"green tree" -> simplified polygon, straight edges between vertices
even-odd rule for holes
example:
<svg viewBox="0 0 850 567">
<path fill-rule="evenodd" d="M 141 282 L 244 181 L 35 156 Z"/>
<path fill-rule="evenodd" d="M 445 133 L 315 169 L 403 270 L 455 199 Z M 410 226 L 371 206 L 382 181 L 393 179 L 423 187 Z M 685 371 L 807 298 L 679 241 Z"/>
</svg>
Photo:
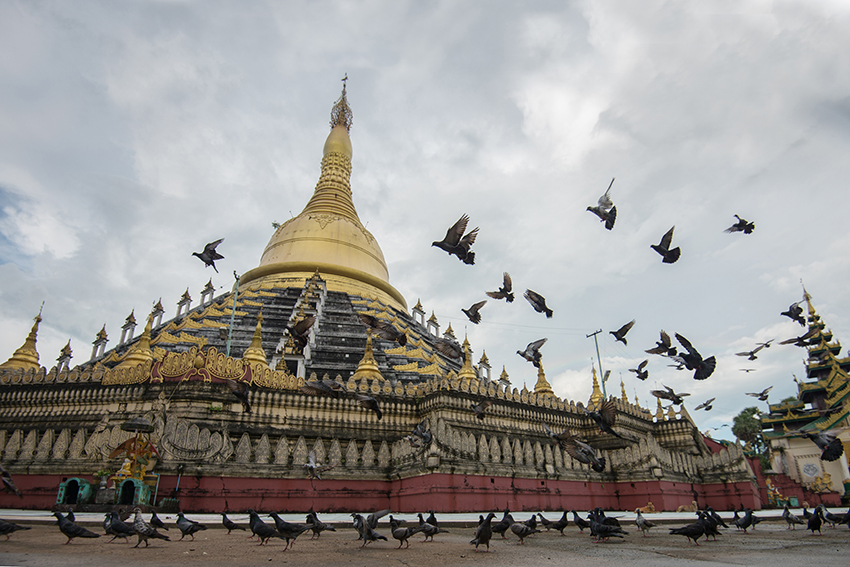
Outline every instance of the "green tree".
<svg viewBox="0 0 850 567">
<path fill-rule="evenodd" d="M 741 411 L 733 420 L 732 432 L 737 438 L 745 443 L 745 450 L 752 455 L 759 457 L 763 470 L 767 470 L 769 461 L 769 448 L 762 434 L 762 425 L 759 418 L 760 412 L 757 407 L 748 407 Z"/>
</svg>

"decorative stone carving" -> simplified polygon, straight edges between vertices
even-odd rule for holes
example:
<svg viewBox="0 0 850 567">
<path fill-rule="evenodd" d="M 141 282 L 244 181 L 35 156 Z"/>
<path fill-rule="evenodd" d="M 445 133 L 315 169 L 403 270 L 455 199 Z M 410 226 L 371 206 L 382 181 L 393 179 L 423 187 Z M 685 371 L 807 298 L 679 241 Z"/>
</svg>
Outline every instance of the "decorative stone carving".
<svg viewBox="0 0 850 567">
<path fill-rule="evenodd" d="M 305 438 L 301 436 L 297 439 L 295 447 L 292 454 L 292 462 L 293 466 L 303 466 L 307 462 L 308 452 Z"/>
<path fill-rule="evenodd" d="M 45 431 L 40 440 L 36 449 L 36 453 L 34 459 L 36 461 L 45 461 L 49 458 L 51 449 L 52 449 L 54 441 L 54 433 L 52 429 Z"/>
<path fill-rule="evenodd" d="M 345 457 L 345 466 L 350 469 L 359 466 L 359 455 L 356 443 L 356 441 L 352 439 L 348 444 Z"/>
<path fill-rule="evenodd" d="M 275 465 L 285 466 L 288 464 L 289 454 L 289 443 L 286 436 L 281 436 L 275 448 L 274 453 L 274 461 Z"/>
<path fill-rule="evenodd" d="M 388 445 L 386 441 L 382 441 L 379 450 L 377 458 L 378 467 L 383 469 L 389 467 L 390 463 L 390 454 Z"/>
<path fill-rule="evenodd" d="M 369 468 L 374 467 L 375 463 L 375 453 L 372 445 L 371 440 L 367 440 L 364 445 L 364 447 L 361 456 L 362 466 Z"/>
<path fill-rule="evenodd" d="M 248 463 L 251 459 L 251 446 L 250 437 L 246 431 L 241 437 L 236 447 L 236 462 L 241 463 Z"/>
<path fill-rule="evenodd" d="M 335 466 L 340 466 L 342 459 L 342 453 L 340 444 L 338 439 L 334 438 L 331 443 L 330 450 L 329 448 L 327 459 L 328 464 Z"/>
<path fill-rule="evenodd" d="M 254 450 L 254 461 L 258 464 L 268 464 L 270 460 L 271 452 L 270 442 L 267 434 L 264 433 L 259 440 Z"/>
</svg>

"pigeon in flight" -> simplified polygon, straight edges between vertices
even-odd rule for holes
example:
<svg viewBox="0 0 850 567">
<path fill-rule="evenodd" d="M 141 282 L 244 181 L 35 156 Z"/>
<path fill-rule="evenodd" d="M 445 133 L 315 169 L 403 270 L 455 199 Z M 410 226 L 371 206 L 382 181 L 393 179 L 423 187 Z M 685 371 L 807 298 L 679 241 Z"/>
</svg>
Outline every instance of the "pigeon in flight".
<svg viewBox="0 0 850 567">
<path fill-rule="evenodd" d="M 513 302 L 514 298 L 514 294 L 512 292 L 512 281 L 508 272 L 504 272 L 503 277 L 503 283 L 499 290 L 494 292 L 486 291 L 486 295 L 494 299 L 505 299 L 509 303 Z"/>
<path fill-rule="evenodd" d="M 412 446 L 416 446 L 427 447 L 431 442 L 433 438 L 431 431 L 426 428 L 427 420 L 422 420 L 413 430 L 410 435 L 406 437 Z"/>
<path fill-rule="evenodd" d="M 301 392 L 308 395 L 322 396 L 326 396 L 338 399 L 340 395 L 340 392 L 347 392 L 346 387 L 342 384 L 333 380 L 327 379 L 321 380 L 306 380 L 300 390 Z"/>
<path fill-rule="evenodd" d="M 606 459 L 603 457 L 597 457 L 595 449 L 587 443 L 574 436 L 570 435 L 566 430 L 562 435 L 563 437 L 560 441 L 560 447 L 564 450 L 574 459 L 584 464 L 590 465 L 593 470 L 599 473 L 604 472 Z"/>
<path fill-rule="evenodd" d="M 465 213 L 453 226 L 449 228 L 443 240 L 434 242 L 431 244 L 445 251 L 450 255 L 455 255 L 464 263 L 470 265 L 474 264 L 475 253 L 469 250 L 476 238 L 479 230 L 477 227 L 464 236 L 469 219 Z"/>
<path fill-rule="evenodd" d="M 538 368 L 539 366 L 542 355 L 539 350 L 548 339 L 546 338 L 542 338 L 527 345 L 524 351 L 517 351 L 518 354 Z"/>
<path fill-rule="evenodd" d="M 326 464 L 322 465 L 318 464 L 315 450 L 310 450 L 308 454 L 308 462 L 304 464 L 311 479 L 316 479 L 321 480 L 320 474 L 325 471 L 334 469 L 335 465 Z"/>
<path fill-rule="evenodd" d="M 239 380 L 235 380 L 224 378 L 230 392 L 242 403 L 244 413 L 251 413 L 251 408 L 248 395 L 249 387 L 249 383 Z"/>
<path fill-rule="evenodd" d="M 670 247 L 675 226 L 674 226 L 664 235 L 658 245 L 651 245 L 651 248 L 662 256 L 662 262 L 671 264 L 676 262 L 679 258 L 681 252 L 679 247 L 670 250 Z"/>
<path fill-rule="evenodd" d="M 355 394 L 355 396 L 362 407 L 368 410 L 374 411 L 377 417 L 377 420 L 381 420 L 382 416 L 382 412 L 379 407 L 377 401 L 373 397 L 363 394 Z"/>
<path fill-rule="evenodd" d="M 460 309 L 469 319 L 473 324 L 478 324 L 481 320 L 480 309 L 486 304 L 487 300 L 483 300 L 474 304 L 468 309 Z"/>
<path fill-rule="evenodd" d="M 648 360 L 645 360 L 640 363 L 636 369 L 627 369 L 630 371 L 636 373 L 636 378 L 644 382 L 648 377 L 648 370 L 644 370 L 648 363 Z"/>
<path fill-rule="evenodd" d="M 766 343 L 763 343 L 755 348 L 749 351 L 736 353 L 737 356 L 742 356 L 747 357 L 747 360 L 752 361 L 757 359 L 756 353 L 766 347 L 770 345 Z"/>
<path fill-rule="evenodd" d="M 292 326 L 284 325 L 285 330 L 289 333 L 298 349 L 303 350 L 307 345 L 309 341 L 309 331 L 315 322 L 315 316 L 311 315 L 306 317 Z"/>
<path fill-rule="evenodd" d="M 478 404 L 471 406 L 474 412 L 477 419 L 482 420 L 485 418 L 485 410 L 491 406 L 493 402 L 489 400 L 485 400 Z"/>
<path fill-rule="evenodd" d="M 714 355 L 705 359 L 701 356 L 686 338 L 677 333 L 675 335 L 677 339 L 688 352 L 680 355 L 683 360 L 687 369 L 695 371 L 694 375 L 694 379 L 699 380 L 705 380 L 712 374 L 716 366 L 716 361 Z"/>
<path fill-rule="evenodd" d="M 844 451 L 842 442 L 838 435 L 844 429 L 834 429 L 829 431 L 811 432 L 810 431 L 800 432 L 804 437 L 814 442 L 822 452 L 820 459 L 826 461 L 835 461 L 839 459 Z"/>
<path fill-rule="evenodd" d="M 541 295 L 529 289 L 524 292 L 524 296 L 532 306 L 537 313 L 545 313 L 547 318 L 551 318 L 553 315 L 553 311 L 547 307 L 545 298 Z"/>
<path fill-rule="evenodd" d="M 664 390 L 653 390 L 649 393 L 658 398 L 670 400 L 674 404 L 679 405 L 683 404 L 683 397 L 691 395 L 688 393 L 681 393 L 677 394 L 673 389 L 665 385 L 661 385 L 666 389 Z"/>
<path fill-rule="evenodd" d="M 435 342 L 435 348 L 441 353 L 452 359 L 462 359 L 464 352 L 460 344 L 450 339 L 442 338 L 437 338 Z"/>
<path fill-rule="evenodd" d="M 580 401 L 577 406 L 600 427 L 600 432 L 608 433 L 622 439 L 624 438 L 612 429 L 616 421 L 617 413 L 615 402 L 611 399 L 601 403 L 598 410 L 589 411 Z"/>
<path fill-rule="evenodd" d="M 627 345 L 626 335 L 633 326 L 635 324 L 635 320 L 633 319 L 615 331 L 610 331 L 608 332 L 614 336 L 616 341 L 620 341 L 625 345 Z"/>
<path fill-rule="evenodd" d="M 810 341 L 817 335 L 820 329 L 816 326 L 814 326 L 801 336 L 796 337 L 782 341 L 779 344 L 783 345 L 788 344 L 793 344 L 796 346 L 805 347 L 811 345 Z"/>
<path fill-rule="evenodd" d="M 660 332 L 660 340 L 656 342 L 656 347 L 644 351 L 650 354 L 656 354 L 666 356 L 675 356 L 677 353 L 677 347 L 673 346 L 669 334 L 662 330 Z"/>
<path fill-rule="evenodd" d="M 598 199 L 597 206 L 588 206 L 586 210 L 595 214 L 599 217 L 601 222 L 605 223 L 605 227 L 607 230 L 611 230 L 615 223 L 617 212 L 616 207 L 610 197 L 610 190 L 614 181 L 613 177 L 606 192 Z"/>
<path fill-rule="evenodd" d="M 405 346 L 407 342 L 407 338 L 406 334 L 400 331 L 389 321 L 364 313 L 358 313 L 359 316 L 364 325 L 368 328 L 369 332 L 385 340 L 397 342 L 401 346 Z"/>
<path fill-rule="evenodd" d="M 22 498 L 22 494 L 16 486 L 12 479 L 10 474 L 0 463 L 0 480 L 2 480 L 2 486 L 5 491 L 11 492 L 15 494 L 20 498 Z"/>
<path fill-rule="evenodd" d="M 217 274 L 218 271 L 214 264 L 215 260 L 223 259 L 224 257 L 216 251 L 216 247 L 224 240 L 223 238 L 206 244 L 203 251 L 199 253 L 193 251 L 192 255 L 196 256 L 203 261 L 206 267 L 212 266 Z"/>
<path fill-rule="evenodd" d="M 746 393 L 746 395 L 757 398 L 761 401 L 766 402 L 769 396 L 769 392 L 773 386 L 771 386 L 757 393 Z"/>
<path fill-rule="evenodd" d="M 746 220 L 736 214 L 734 215 L 737 220 L 738 221 L 723 232 L 731 233 L 738 232 L 742 232 L 745 234 L 751 234 L 755 228 L 755 224 Z"/>
<path fill-rule="evenodd" d="M 717 398 L 711 398 L 695 407 L 695 411 L 702 409 L 706 411 L 710 411 L 711 410 L 713 406 L 712 405 L 713 401 Z"/>
<path fill-rule="evenodd" d="M 780 315 L 788 317 L 800 324 L 801 326 L 805 326 L 805 319 L 802 315 L 804 310 L 800 306 L 802 299 L 800 302 L 794 303 L 789 306 L 788 310 L 780 313 Z"/>
</svg>

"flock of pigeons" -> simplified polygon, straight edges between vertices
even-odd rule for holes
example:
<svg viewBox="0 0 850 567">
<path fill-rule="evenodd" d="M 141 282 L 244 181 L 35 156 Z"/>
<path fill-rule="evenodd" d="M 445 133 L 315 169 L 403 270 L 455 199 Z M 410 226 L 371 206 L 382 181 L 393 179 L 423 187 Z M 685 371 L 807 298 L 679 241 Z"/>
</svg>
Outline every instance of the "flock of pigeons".
<svg viewBox="0 0 850 567">
<path fill-rule="evenodd" d="M 518 537 L 518 546 L 527 538 L 543 531 L 557 531 L 562 535 L 571 522 L 583 533 L 587 528 L 595 543 L 608 541 L 612 538 L 623 538 L 628 534 L 618 518 L 607 516 L 601 508 L 595 508 L 584 518 L 575 510 L 564 511 L 559 520 L 549 520 L 541 513 L 532 514 L 528 520 L 518 522 L 506 508 L 500 521 L 494 522 L 497 514 L 480 515 L 474 538 L 470 542 L 478 553 L 483 545 L 488 552 L 494 533 L 506 539 L 509 531 Z M 153 511 L 149 521 L 145 520 L 140 509 L 135 507 L 133 521 L 128 523 L 122 520 L 116 510 L 106 514 L 103 523 L 104 534 L 94 532 L 76 523 L 73 511 L 65 515 L 59 512 L 54 512 L 60 532 L 68 538 L 65 544 L 70 544 L 75 538 L 99 538 L 103 535 L 112 536 L 108 543 L 120 538 L 127 542 L 132 536 L 137 536 L 136 548 L 144 542 L 146 548 L 151 540 L 172 541 L 163 531 L 169 531 L 169 527 Z M 257 512 L 250 508 L 247 527 L 236 523 L 223 512 L 221 522 L 229 536 L 232 531 L 251 531 L 249 538 L 264 546 L 274 539 L 285 540 L 284 551 L 293 547 L 297 538 L 308 531 L 312 532 L 311 539 L 318 539 L 324 531 L 337 531 L 335 526 L 321 521 L 312 509 L 307 513 L 305 523 L 293 523 L 285 521 L 276 513 L 268 514 L 274 523 L 265 523 Z M 407 527 L 405 520 L 393 518 L 390 510 L 381 510 L 365 516 L 357 513 L 351 513 L 353 527 L 362 543 L 361 548 L 378 540 L 388 541 L 387 537 L 378 532 L 380 519 L 389 515 L 390 535 L 399 542 L 398 549 L 410 547 L 410 538 L 418 534 L 423 536 L 422 542 L 434 541 L 434 535 L 450 532 L 441 527 L 432 509 L 426 519 L 422 513 L 417 514 L 418 521 Z M 703 510 L 695 509 L 698 521 L 681 527 L 669 528 L 669 534 L 683 536 L 698 546 L 701 537 L 717 539 L 721 528 L 729 529 L 730 525 L 746 533 L 761 521 L 751 510 L 743 507 L 735 512 L 728 525 L 710 506 Z M 789 529 L 796 529 L 796 525 L 804 525 L 813 533 L 822 534 L 821 529 L 824 524 L 850 526 L 850 510 L 844 514 L 832 514 L 821 504 L 810 513 L 804 503 L 801 517 L 792 513 L 786 503 L 782 516 Z M 180 541 L 208 528 L 203 524 L 187 518 L 182 512 L 177 515 L 176 526 L 181 534 Z M 634 523 L 644 537 L 659 524 L 645 518 L 638 507 Z M 32 529 L 0 519 L 0 534 L 8 537 L 16 531 Z"/>
</svg>

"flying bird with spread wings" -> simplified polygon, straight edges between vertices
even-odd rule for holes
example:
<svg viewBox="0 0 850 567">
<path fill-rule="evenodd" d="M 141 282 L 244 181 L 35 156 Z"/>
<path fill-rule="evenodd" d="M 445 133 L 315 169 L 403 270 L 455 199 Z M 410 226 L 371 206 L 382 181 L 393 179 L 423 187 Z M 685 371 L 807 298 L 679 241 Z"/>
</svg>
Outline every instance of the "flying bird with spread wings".
<svg viewBox="0 0 850 567">
<path fill-rule="evenodd" d="M 510 274 L 507 272 L 503 272 L 503 282 L 498 291 L 493 292 L 489 291 L 485 292 L 487 296 L 497 300 L 504 299 L 509 303 L 513 302 L 514 298 L 514 294 L 512 292 L 512 280 Z"/>
<path fill-rule="evenodd" d="M 285 330 L 288 332 L 296 346 L 299 350 L 303 350 L 307 345 L 309 341 L 309 331 L 315 323 L 315 316 L 311 315 L 306 317 L 292 326 L 284 325 Z"/>
<path fill-rule="evenodd" d="M 703 359 L 699 353 L 686 338 L 676 332 L 675 336 L 682 346 L 688 351 L 687 354 L 680 354 L 688 370 L 694 370 L 694 379 L 699 380 L 705 380 L 712 374 L 716 366 L 716 360 L 714 356 Z"/>
<path fill-rule="evenodd" d="M 524 292 L 524 296 L 532 306 L 537 313 L 545 313 L 547 318 L 551 318 L 553 315 L 553 311 L 547 307 L 545 298 L 541 295 L 529 289 Z"/>
<path fill-rule="evenodd" d="M 437 338 L 435 341 L 435 349 L 451 359 L 460 359 L 463 357 L 464 353 L 463 349 L 460 344 L 453 340 L 445 338 Z"/>
<path fill-rule="evenodd" d="M 773 386 L 771 386 L 759 392 L 755 393 L 746 393 L 746 395 L 757 398 L 761 401 L 765 402 L 768 401 L 769 393 Z"/>
<path fill-rule="evenodd" d="M 225 239 L 221 238 L 213 242 L 206 244 L 203 251 L 199 253 L 194 251 L 192 255 L 196 256 L 203 261 L 206 267 L 212 266 L 217 274 L 218 271 L 214 263 L 217 260 L 223 259 L 224 257 L 216 251 L 216 247 Z"/>
<path fill-rule="evenodd" d="M 539 366 L 542 355 L 539 350 L 548 339 L 546 337 L 532 342 L 527 345 L 524 351 L 516 351 L 520 356 L 532 363 L 535 367 L 539 368 Z"/>
<path fill-rule="evenodd" d="M 756 353 L 757 353 L 764 348 L 769 345 L 770 340 L 768 343 L 763 343 L 759 345 L 753 349 L 749 351 L 736 353 L 737 356 L 747 357 L 747 360 L 752 361 L 757 359 Z"/>
<path fill-rule="evenodd" d="M 691 395 L 688 393 L 677 393 L 671 388 L 665 385 L 661 385 L 666 389 L 664 390 L 653 390 L 649 393 L 657 398 L 670 400 L 673 404 L 680 405 L 684 402 L 683 397 Z"/>
<path fill-rule="evenodd" d="M 820 458 L 825 461 L 835 461 L 839 459 L 844 451 L 842 442 L 838 435 L 847 428 L 841 428 L 825 431 L 797 431 L 804 437 L 814 442 L 822 452 Z"/>
<path fill-rule="evenodd" d="M 470 265 L 474 264 L 475 253 L 470 251 L 470 248 L 475 241 L 479 230 L 477 227 L 464 235 L 470 218 L 465 213 L 453 226 L 448 229 L 446 235 L 442 241 L 435 241 L 431 244 L 445 251 L 450 255 L 455 255 L 464 263 Z"/>
<path fill-rule="evenodd" d="M 633 369 L 627 369 L 630 371 L 635 373 L 638 380 L 645 381 L 648 377 L 648 370 L 644 370 L 648 364 L 648 360 L 644 360 L 639 364 L 637 368 Z"/>
<path fill-rule="evenodd" d="M 607 230 L 612 230 L 616 220 L 617 210 L 610 197 L 610 191 L 614 181 L 613 177 L 606 192 L 598 199 L 597 206 L 588 206 L 586 210 L 591 212 L 599 217 L 600 221 L 604 223 Z"/>
<path fill-rule="evenodd" d="M 468 309 L 460 309 L 468 318 L 473 324 L 478 324 L 481 320 L 480 310 L 487 302 L 487 300 L 483 300 L 474 304 Z"/>
<path fill-rule="evenodd" d="M 780 313 L 781 316 L 785 316 L 795 321 L 802 326 L 805 326 L 805 319 L 803 316 L 803 309 L 799 306 L 803 301 L 802 299 L 800 302 L 794 303 L 789 306 L 788 310 Z"/>
<path fill-rule="evenodd" d="M 318 464 L 317 457 L 315 450 L 310 450 L 308 454 L 308 461 L 304 465 L 311 479 L 316 479 L 321 480 L 321 474 L 325 471 L 332 470 L 336 465 L 324 464 Z"/>
<path fill-rule="evenodd" d="M 736 214 L 734 215 L 737 220 L 737 222 L 728 228 L 724 230 L 724 232 L 731 233 L 738 232 L 742 232 L 745 234 L 751 234 L 755 228 L 755 224 L 746 220 Z"/>
<path fill-rule="evenodd" d="M 625 345 L 627 345 L 626 335 L 629 331 L 635 324 L 635 320 L 633 319 L 615 331 L 610 331 L 608 332 L 614 336 L 616 341 L 620 341 Z"/>
<path fill-rule="evenodd" d="M 493 402 L 489 400 L 486 400 L 472 406 L 472 410 L 473 410 L 477 419 L 482 420 L 485 418 L 485 411 L 491 406 Z"/>
<path fill-rule="evenodd" d="M 702 409 L 706 411 L 709 411 L 713 408 L 712 404 L 716 398 L 715 399 L 714 397 L 709 399 L 695 407 L 695 411 Z"/>
<path fill-rule="evenodd" d="M 812 345 L 812 339 L 817 335 L 821 328 L 814 326 L 807 331 L 807 332 L 800 336 L 789 339 L 779 342 L 779 344 L 783 345 L 790 344 L 794 344 L 795 346 L 806 347 Z"/>
<path fill-rule="evenodd" d="M 662 262 L 670 264 L 674 263 L 679 259 L 681 252 L 680 248 L 678 247 L 670 249 L 672 242 L 673 233 L 675 226 L 674 226 L 664 235 L 658 245 L 651 245 L 651 248 L 662 256 Z"/>
<path fill-rule="evenodd" d="M 677 347 L 673 346 L 669 334 L 662 330 L 660 332 L 660 340 L 655 342 L 657 346 L 644 352 L 651 354 L 656 354 L 664 356 L 675 356 L 677 353 Z"/>
<path fill-rule="evenodd" d="M 377 400 L 370 396 L 363 394 L 357 393 L 355 397 L 362 407 L 368 410 L 373 411 L 376 415 L 378 420 L 380 421 L 382 417 L 382 412 L 378 405 Z"/>
<path fill-rule="evenodd" d="M 405 346 L 407 342 L 407 338 L 406 334 L 400 331 L 389 321 L 364 313 L 357 313 L 362 322 L 368 329 L 369 333 L 377 336 L 382 339 L 396 342 L 401 346 Z"/>
</svg>

